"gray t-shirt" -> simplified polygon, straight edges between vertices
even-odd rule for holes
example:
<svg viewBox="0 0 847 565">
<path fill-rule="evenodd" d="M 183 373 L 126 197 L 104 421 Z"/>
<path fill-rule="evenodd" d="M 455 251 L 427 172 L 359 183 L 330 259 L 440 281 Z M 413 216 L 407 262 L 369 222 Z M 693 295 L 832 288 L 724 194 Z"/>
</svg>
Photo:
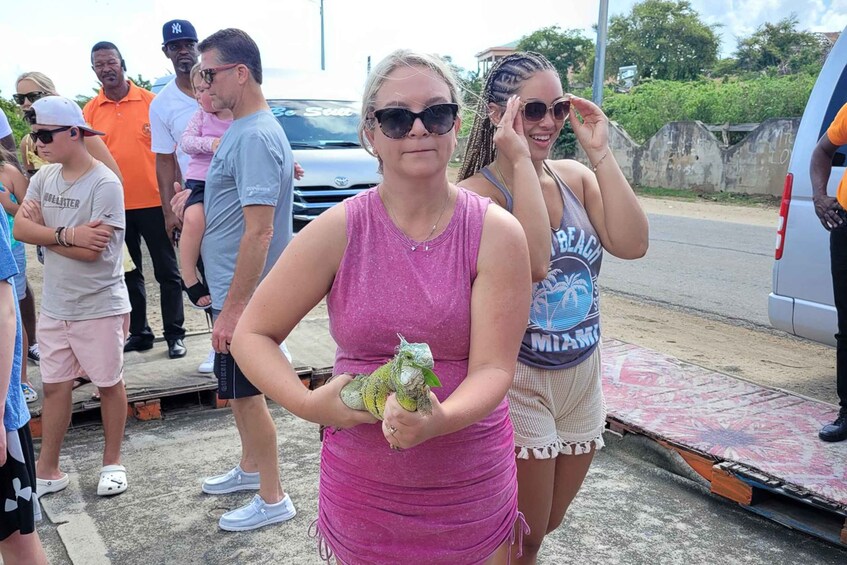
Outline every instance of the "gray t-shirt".
<svg viewBox="0 0 847 565">
<path fill-rule="evenodd" d="M 78 226 L 96 220 L 116 228 L 107 246 L 95 261 L 89 262 L 67 258 L 45 247 L 44 256 L 43 287 L 41 311 L 54 319 L 73 321 L 95 319 L 129 312 L 131 308 L 124 278 L 122 258 L 125 222 L 123 190 L 120 182 L 114 173 L 99 161 L 95 161 L 95 165 L 76 182 L 66 182 L 62 176 L 62 166 L 58 164 L 43 165 L 31 179 L 25 199 L 40 203 L 45 225 L 52 228 Z"/>
<path fill-rule="evenodd" d="M 206 226 L 201 249 L 207 282 L 211 295 L 213 309 L 222 310 L 234 274 L 238 252 L 245 226 L 242 207 L 258 205 L 275 207 L 273 226 L 274 231 L 262 277 L 270 270 L 292 237 L 293 171 L 293 155 L 287 138 L 280 124 L 269 111 L 260 111 L 234 121 L 222 138 L 207 173 L 204 202 Z"/>
</svg>

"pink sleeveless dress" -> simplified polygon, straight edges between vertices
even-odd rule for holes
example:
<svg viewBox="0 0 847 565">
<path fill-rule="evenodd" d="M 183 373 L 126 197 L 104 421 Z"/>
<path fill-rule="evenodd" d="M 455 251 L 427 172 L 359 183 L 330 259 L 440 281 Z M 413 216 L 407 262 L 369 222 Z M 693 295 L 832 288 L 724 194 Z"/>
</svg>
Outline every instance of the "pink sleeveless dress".
<svg viewBox="0 0 847 565">
<path fill-rule="evenodd" d="M 323 558 L 333 554 L 343 564 L 383 564 L 414 563 L 462 565 L 484 562 L 505 540 L 510 540 L 518 513 L 513 431 L 505 398 L 488 417 L 458 432 L 432 439 L 406 451 L 391 451 L 378 423 L 335 431 L 327 429 L 322 446 L 317 527 Z M 456 389 L 467 375 L 470 338 L 470 302 L 484 217 L 490 201 L 460 188 L 454 213 L 444 233 L 413 251 L 411 241 L 392 224 L 375 188 L 345 201 L 348 244 L 328 298 L 330 331 L 338 346 L 334 373 L 369 373 L 393 357 L 401 333 L 409 342 L 428 342 L 435 358 L 434 369 L 443 386 L 433 390 L 442 402 Z"/>
</svg>

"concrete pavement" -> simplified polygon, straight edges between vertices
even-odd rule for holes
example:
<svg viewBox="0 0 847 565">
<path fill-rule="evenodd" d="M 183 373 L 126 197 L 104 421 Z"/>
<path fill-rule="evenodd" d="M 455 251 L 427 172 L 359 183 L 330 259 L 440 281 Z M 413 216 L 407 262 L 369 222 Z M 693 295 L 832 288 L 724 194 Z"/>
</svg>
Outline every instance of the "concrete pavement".
<svg viewBox="0 0 847 565">
<path fill-rule="evenodd" d="M 95 496 L 102 441 L 100 425 L 80 426 L 68 435 L 61 463 L 71 475 L 71 485 L 64 491 L 43 497 L 45 520 L 39 528 L 52 563 L 84 564 L 253 563 L 320 564 L 309 529 L 317 510 L 317 478 L 320 446 L 316 426 L 294 417 L 274 404 L 271 410 L 279 431 L 280 461 L 285 488 L 290 494 L 299 513 L 292 521 L 253 532 L 230 533 L 217 530 L 217 518 L 224 512 L 249 501 L 251 493 L 211 496 L 202 494 L 199 486 L 206 475 L 226 470 L 237 462 L 239 445 L 231 411 L 194 408 L 166 412 L 164 420 L 144 422 L 133 421 L 128 424 L 124 456 L 131 486 L 124 494 L 108 499 Z M 847 562 L 847 552 L 759 518 L 708 494 L 708 490 L 662 449 L 640 436 L 617 437 L 606 433 L 607 447 L 599 453 L 584 485 L 562 527 L 550 536 L 541 554 L 542 563 L 621 564 L 684 564 L 718 562 L 725 564 L 834 564 Z"/>
</svg>

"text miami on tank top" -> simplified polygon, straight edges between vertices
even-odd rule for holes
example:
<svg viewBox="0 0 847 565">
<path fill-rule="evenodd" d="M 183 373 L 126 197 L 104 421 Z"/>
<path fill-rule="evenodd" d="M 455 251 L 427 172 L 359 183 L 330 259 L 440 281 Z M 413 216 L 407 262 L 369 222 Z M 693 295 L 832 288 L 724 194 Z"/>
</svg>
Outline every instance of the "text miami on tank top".
<svg viewBox="0 0 847 565">
<path fill-rule="evenodd" d="M 602 261 L 603 250 L 598 236 L 581 202 L 566 184 L 545 162 L 544 168 L 556 181 L 564 202 L 564 211 L 559 228 L 551 231 L 551 260 L 546 279 L 534 284 L 528 326 L 523 339 L 518 359 L 525 364 L 545 369 L 561 369 L 576 365 L 588 358 L 600 342 L 599 292 L 597 281 Z M 509 191 L 487 166 L 480 171 L 505 197 L 507 210 L 513 213 L 513 200 Z"/>
</svg>

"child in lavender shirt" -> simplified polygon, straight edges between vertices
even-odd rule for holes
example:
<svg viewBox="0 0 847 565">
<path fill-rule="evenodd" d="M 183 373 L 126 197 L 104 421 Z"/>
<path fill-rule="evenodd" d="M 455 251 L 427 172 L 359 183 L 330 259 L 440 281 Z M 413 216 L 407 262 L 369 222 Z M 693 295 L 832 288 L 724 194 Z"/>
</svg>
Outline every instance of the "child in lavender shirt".
<svg viewBox="0 0 847 565">
<path fill-rule="evenodd" d="M 188 123 L 183 133 L 180 145 L 183 151 L 191 157 L 185 176 L 185 186 L 191 193 L 186 203 L 179 245 L 180 265 L 183 283 L 190 300 L 195 307 L 207 308 L 212 304 L 208 289 L 204 283 L 199 281 L 197 270 L 205 224 L 203 201 L 206 175 L 214 153 L 220 143 L 220 139 L 232 123 L 233 118 L 231 110 L 214 110 L 207 92 L 208 86 L 199 75 L 199 64 L 191 71 L 191 79 L 196 98 L 200 106 Z"/>
</svg>

